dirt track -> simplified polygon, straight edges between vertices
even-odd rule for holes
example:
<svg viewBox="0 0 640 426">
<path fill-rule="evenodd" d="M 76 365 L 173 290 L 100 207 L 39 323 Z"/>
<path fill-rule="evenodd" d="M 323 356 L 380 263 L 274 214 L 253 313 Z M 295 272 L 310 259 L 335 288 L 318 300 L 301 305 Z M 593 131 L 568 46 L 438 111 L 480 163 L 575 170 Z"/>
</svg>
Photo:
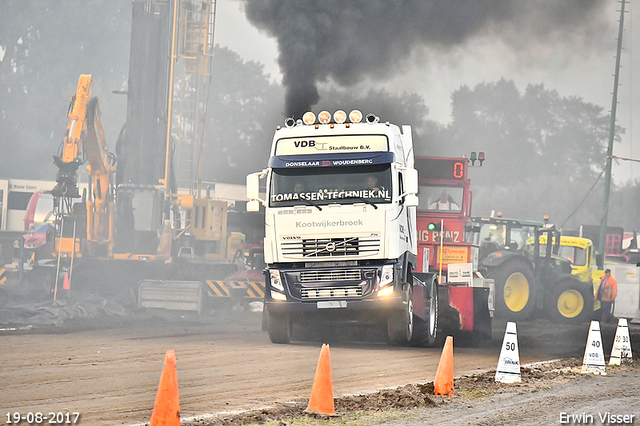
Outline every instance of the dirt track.
<svg viewBox="0 0 640 426">
<path fill-rule="evenodd" d="M 261 328 L 261 313 L 226 311 L 209 316 L 194 318 L 173 313 L 156 316 L 148 314 L 116 319 L 100 319 L 23 331 L 4 331 L 0 350 L 2 391 L 0 395 L 0 406 L 6 412 L 81 412 L 81 424 L 114 425 L 149 421 L 166 351 L 173 348 L 176 352 L 182 417 L 264 407 L 277 403 L 308 400 L 322 341 L 295 342 L 289 345 L 273 345 Z M 339 396 L 432 381 L 436 371 L 441 348 L 398 348 L 375 342 L 345 343 L 334 337 L 331 346 L 331 362 L 335 396 Z M 588 325 L 559 328 L 543 319 L 534 323 L 518 325 L 521 363 L 568 357 L 583 357 Z M 494 322 L 494 340 L 477 348 L 455 347 L 455 376 L 495 369 L 505 323 Z M 614 325 L 603 327 L 603 342 L 608 356 L 615 329 Z"/>
</svg>

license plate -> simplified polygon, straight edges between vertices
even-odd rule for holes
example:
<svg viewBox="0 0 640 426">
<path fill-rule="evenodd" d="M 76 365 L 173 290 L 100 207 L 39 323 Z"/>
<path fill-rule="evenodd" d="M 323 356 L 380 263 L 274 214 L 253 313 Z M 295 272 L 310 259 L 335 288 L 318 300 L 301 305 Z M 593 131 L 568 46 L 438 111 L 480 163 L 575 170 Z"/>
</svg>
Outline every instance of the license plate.
<svg viewBox="0 0 640 426">
<path fill-rule="evenodd" d="M 353 266 L 357 266 L 357 261 L 328 261 L 326 262 L 306 262 L 305 265 L 306 268 L 323 267 L 338 267 Z"/>
<path fill-rule="evenodd" d="M 317 304 L 317 308 L 321 309 L 330 308 L 346 308 L 347 306 L 347 301 L 318 301 Z"/>
</svg>

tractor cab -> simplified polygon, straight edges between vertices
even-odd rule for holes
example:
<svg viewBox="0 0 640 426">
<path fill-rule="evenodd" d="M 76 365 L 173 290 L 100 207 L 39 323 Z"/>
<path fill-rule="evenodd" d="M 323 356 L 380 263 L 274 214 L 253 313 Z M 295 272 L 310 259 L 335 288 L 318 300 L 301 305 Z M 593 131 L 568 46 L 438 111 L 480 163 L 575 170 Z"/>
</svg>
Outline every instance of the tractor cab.
<svg viewBox="0 0 640 426">
<path fill-rule="evenodd" d="M 522 252 L 526 251 L 528 241 L 534 237 L 536 230 L 541 228 L 545 225 L 540 222 L 510 219 L 498 217 L 471 217 L 469 226 L 467 228 L 467 234 L 473 244 L 479 246 L 479 262 L 482 263 L 487 257 L 493 253 L 500 253 L 504 251 L 511 252 Z M 503 257 L 501 253 L 493 257 Z"/>
</svg>

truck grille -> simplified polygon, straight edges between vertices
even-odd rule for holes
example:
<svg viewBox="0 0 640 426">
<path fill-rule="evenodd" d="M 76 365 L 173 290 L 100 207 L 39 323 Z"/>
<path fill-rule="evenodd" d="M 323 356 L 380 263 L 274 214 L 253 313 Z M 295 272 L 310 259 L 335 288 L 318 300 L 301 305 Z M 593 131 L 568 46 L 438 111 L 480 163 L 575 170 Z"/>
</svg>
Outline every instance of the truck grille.
<svg viewBox="0 0 640 426">
<path fill-rule="evenodd" d="M 301 288 L 301 299 L 325 299 L 338 298 L 361 297 L 363 293 L 362 287 L 358 286 L 351 287 L 333 287 L 311 288 Z"/>
<path fill-rule="evenodd" d="M 379 253 L 380 240 L 379 237 L 340 237 L 338 238 L 329 238 L 305 239 L 301 241 L 285 242 L 282 243 L 283 256 L 309 258 L 347 256 L 370 255 Z"/>
<path fill-rule="evenodd" d="M 361 280 L 361 275 L 360 270 L 350 269 L 352 270 L 314 270 L 302 271 L 300 274 L 300 282 L 304 283 L 317 282 L 328 282 L 351 281 L 357 281 Z"/>
</svg>

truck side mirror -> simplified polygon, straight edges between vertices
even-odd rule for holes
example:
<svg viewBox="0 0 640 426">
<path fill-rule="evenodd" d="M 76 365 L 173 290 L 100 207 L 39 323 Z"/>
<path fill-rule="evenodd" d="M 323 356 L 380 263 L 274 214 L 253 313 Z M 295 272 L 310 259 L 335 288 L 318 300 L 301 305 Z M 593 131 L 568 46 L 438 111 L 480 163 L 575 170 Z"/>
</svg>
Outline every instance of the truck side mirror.
<svg viewBox="0 0 640 426">
<path fill-rule="evenodd" d="M 246 203 L 246 208 L 247 212 L 258 212 L 260 208 L 260 202 L 257 200 L 251 200 Z"/>
<path fill-rule="evenodd" d="M 410 207 L 417 207 L 419 204 L 419 199 L 417 195 L 413 194 L 409 194 L 405 196 L 404 202 L 405 206 Z"/>
<path fill-rule="evenodd" d="M 260 200 L 259 187 L 260 176 L 261 172 L 258 172 L 247 175 L 246 179 L 246 183 L 247 197 L 250 201 L 253 200 Z"/>
<path fill-rule="evenodd" d="M 598 269 L 600 270 L 604 269 L 604 256 L 601 254 L 596 254 L 596 264 Z"/>
<path fill-rule="evenodd" d="M 418 194 L 418 174 L 417 170 L 413 169 L 407 169 L 404 176 L 405 180 L 404 184 L 406 193 L 411 194 Z"/>
</svg>

